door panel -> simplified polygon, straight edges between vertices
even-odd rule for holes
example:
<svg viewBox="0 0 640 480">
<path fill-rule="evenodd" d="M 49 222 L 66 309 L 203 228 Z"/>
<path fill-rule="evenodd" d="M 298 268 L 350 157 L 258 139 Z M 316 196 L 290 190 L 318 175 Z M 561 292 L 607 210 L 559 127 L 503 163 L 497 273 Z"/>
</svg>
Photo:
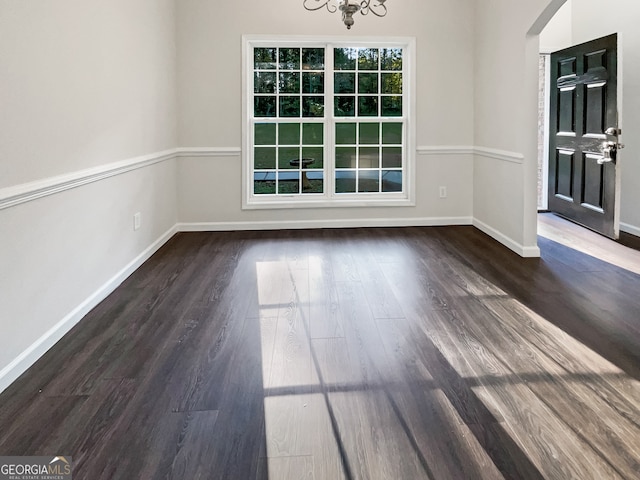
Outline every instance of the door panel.
<svg viewBox="0 0 640 480">
<path fill-rule="evenodd" d="M 549 210 L 612 238 L 618 238 L 618 211 L 616 203 L 616 175 L 615 150 L 609 163 L 603 153 L 603 141 L 618 142 L 617 136 L 607 135 L 606 130 L 611 127 L 617 128 L 617 34 L 606 37 L 560 51 L 551 55 L 549 174 Z"/>
</svg>

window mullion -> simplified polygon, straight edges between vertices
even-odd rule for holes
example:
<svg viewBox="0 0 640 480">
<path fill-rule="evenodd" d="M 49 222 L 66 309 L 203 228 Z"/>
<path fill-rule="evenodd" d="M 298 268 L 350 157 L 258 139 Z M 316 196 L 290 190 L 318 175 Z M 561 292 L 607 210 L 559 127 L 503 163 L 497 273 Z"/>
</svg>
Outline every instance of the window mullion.
<svg viewBox="0 0 640 480">
<path fill-rule="evenodd" d="M 327 180 L 328 197 L 332 199 L 335 197 L 335 127 L 334 104 L 334 52 L 332 44 L 326 44 L 325 49 L 325 70 L 326 68 L 325 83 L 325 138 L 326 140 L 324 169 Z"/>
</svg>

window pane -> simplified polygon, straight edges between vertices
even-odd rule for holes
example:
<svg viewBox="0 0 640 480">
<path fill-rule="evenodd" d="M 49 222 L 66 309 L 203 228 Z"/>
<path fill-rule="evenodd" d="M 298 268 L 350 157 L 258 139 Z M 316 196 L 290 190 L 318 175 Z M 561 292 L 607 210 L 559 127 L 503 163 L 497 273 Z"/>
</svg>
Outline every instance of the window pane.
<svg viewBox="0 0 640 480">
<path fill-rule="evenodd" d="M 382 73 L 382 93 L 387 94 L 402 94 L 402 73 Z"/>
<path fill-rule="evenodd" d="M 336 144 L 356 144 L 356 123 L 337 123 L 336 126 Z"/>
<path fill-rule="evenodd" d="M 334 66 L 335 70 L 355 70 L 356 68 L 357 49 L 353 48 L 334 48 Z"/>
<path fill-rule="evenodd" d="M 397 71 L 402 70 L 402 48 L 393 48 L 391 49 L 381 49 L 381 70 L 393 70 Z"/>
<path fill-rule="evenodd" d="M 319 145 L 323 144 L 323 130 L 324 126 L 320 123 L 304 123 L 303 126 L 302 143 L 306 145 Z"/>
<path fill-rule="evenodd" d="M 363 94 L 373 94 L 378 93 L 378 73 L 358 73 L 358 93 Z"/>
<path fill-rule="evenodd" d="M 324 73 L 313 73 L 303 72 L 302 77 L 302 93 L 324 94 Z"/>
<path fill-rule="evenodd" d="M 359 144 L 379 144 L 379 137 L 380 123 L 359 123 Z"/>
<path fill-rule="evenodd" d="M 382 168 L 398 168 L 402 167 L 402 147 L 383 147 L 382 152 Z"/>
<path fill-rule="evenodd" d="M 300 145 L 300 123 L 281 123 L 278 127 L 279 134 L 278 141 L 278 145 Z"/>
<path fill-rule="evenodd" d="M 284 72 L 279 74 L 279 93 L 300 93 L 300 72 Z"/>
<path fill-rule="evenodd" d="M 279 65 L 280 69 L 287 70 L 300 70 L 300 48 L 279 48 Z"/>
<path fill-rule="evenodd" d="M 358 53 L 358 70 L 378 70 L 378 49 L 372 48 L 368 49 L 360 49 Z"/>
<path fill-rule="evenodd" d="M 300 147 L 278 147 L 278 165 L 280 169 L 299 169 Z"/>
<path fill-rule="evenodd" d="M 322 171 L 302 171 L 302 193 L 308 193 L 306 194 L 315 193 L 323 193 L 323 180 L 324 176 Z"/>
<path fill-rule="evenodd" d="M 276 165 L 276 151 L 275 147 L 254 147 L 254 169 L 258 170 L 261 169 L 275 169 Z"/>
<path fill-rule="evenodd" d="M 276 124 L 255 124 L 254 129 L 254 144 L 259 145 L 276 145 Z"/>
<path fill-rule="evenodd" d="M 276 48 L 254 48 L 254 69 L 276 69 Z"/>
<path fill-rule="evenodd" d="M 383 171 L 382 172 L 382 192 L 402 192 L 402 170 Z"/>
<path fill-rule="evenodd" d="M 339 117 L 340 116 L 355 116 L 355 97 L 348 97 L 341 96 L 335 97 L 334 104 L 334 115 Z"/>
<path fill-rule="evenodd" d="M 280 98 L 280 117 L 300 117 L 300 97 L 296 96 L 284 96 Z"/>
<path fill-rule="evenodd" d="M 324 70 L 324 48 L 306 48 L 302 50 L 302 70 Z"/>
<path fill-rule="evenodd" d="M 395 116 L 402 116 L 402 96 L 390 96 L 388 97 L 382 97 L 382 116 L 388 117 Z"/>
<path fill-rule="evenodd" d="M 378 97 L 366 96 L 358 96 L 358 116 L 378 116 Z"/>
<path fill-rule="evenodd" d="M 334 73 L 334 93 L 355 93 L 355 73 Z"/>
<path fill-rule="evenodd" d="M 300 193 L 300 171 L 293 171 L 291 172 L 278 172 L 278 194 L 295 194 Z"/>
<path fill-rule="evenodd" d="M 322 169 L 324 165 L 323 158 L 324 149 L 321 147 L 302 147 L 302 155 L 303 159 L 307 159 L 311 162 L 305 162 L 305 168 L 312 169 Z"/>
<path fill-rule="evenodd" d="M 383 144 L 402 144 L 402 123 L 382 123 L 382 136 Z"/>
<path fill-rule="evenodd" d="M 360 147 L 359 150 L 359 161 L 358 168 L 380 168 L 380 155 L 378 147 Z"/>
<path fill-rule="evenodd" d="M 335 168 L 356 168 L 356 147 L 336 147 L 335 158 Z"/>
<path fill-rule="evenodd" d="M 276 93 L 275 85 L 276 87 L 276 72 L 255 72 L 254 77 L 254 93 Z"/>
<path fill-rule="evenodd" d="M 303 117 L 324 117 L 324 96 L 310 96 L 308 97 L 303 97 Z"/>
<path fill-rule="evenodd" d="M 335 186 L 335 193 L 367 195 L 385 192 L 403 192 L 405 152 L 404 84 L 403 48 L 368 48 L 364 46 L 337 48 L 330 52 L 316 42 L 300 45 L 284 42 L 282 47 L 251 48 L 255 67 L 248 72 L 245 85 L 253 83 L 250 93 L 253 97 L 253 115 L 246 119 L 254 130 L 248 137 L 249 164 L 254 176 L 253 191 L 255 195 L 295 196 L 326 193 L 324 181 L 329 171 L 336 177 L 330 180 Z M 327 54 L 333 57 L 332 64 L 327 64 Z M 332 91 L 325 90 L 327 83 L 333 85 Z M 330 139 L 333 145 L 330 149 L 325 145 Z"/>
<path fill-rule="evenodd" d="M 276 194 L 276 188 L 275 173 L 271 172 L 255 172 L 254 175 L 254 194 L 258 195 L 265 194 Z"/>
<path fill-rule="evenodd" d="M 258 97 L 254 97 L 254 117 L 276 117 L 276 96 L 260 96 Z"/>
<path fill-rule="evenodd" d="M 335 185 L 335 189 L 336 193 L 356 193 L 356 171 L 342 171 L 344 170 L 336 172 Z"/>
<path fill-rule="evenodd" d="M 379 170 L 373 171 L 358 171 L 358 192 L 380 192 L 379 183 Z"/>
</svg>

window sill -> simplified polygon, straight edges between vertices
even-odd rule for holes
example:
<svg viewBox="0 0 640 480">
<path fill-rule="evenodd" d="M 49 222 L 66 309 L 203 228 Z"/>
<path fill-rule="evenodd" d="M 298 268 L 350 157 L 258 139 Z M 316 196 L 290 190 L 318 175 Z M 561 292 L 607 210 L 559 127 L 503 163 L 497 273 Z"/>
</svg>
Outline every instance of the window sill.
<svg viewBox="0 0 640 480">
<path fill-rule="evenodd" d="M 407 198 L 365 199 L 348 199 L 340 200 L 314 199 L 285 199 L 281 198 L 276 201 L 253 201 L 243 202 L 242 209 L 245 210 L 288 209 L 307 209 L 330 208 L 356 208 L 405 207 L 412 207 L 416 205 L 415 201 Z"/>
</svg>

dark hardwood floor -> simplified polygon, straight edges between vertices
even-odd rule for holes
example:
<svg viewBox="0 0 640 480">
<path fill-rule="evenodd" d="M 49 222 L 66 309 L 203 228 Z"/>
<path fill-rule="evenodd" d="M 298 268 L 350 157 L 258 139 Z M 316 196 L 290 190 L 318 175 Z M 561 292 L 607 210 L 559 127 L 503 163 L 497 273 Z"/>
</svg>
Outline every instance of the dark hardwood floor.
<svg viewBox="0 0 640 480">
<path fill-rule="evenodd" d="M 0 455 L 71 455 L 74 479 L 433 479 L 640 479 L 640 275 L 540 237 L 541 259 L 522 259 L 472 227 L 438 227 L 259 232 L 179 233 L 0 396 Z"/>
</svg>

